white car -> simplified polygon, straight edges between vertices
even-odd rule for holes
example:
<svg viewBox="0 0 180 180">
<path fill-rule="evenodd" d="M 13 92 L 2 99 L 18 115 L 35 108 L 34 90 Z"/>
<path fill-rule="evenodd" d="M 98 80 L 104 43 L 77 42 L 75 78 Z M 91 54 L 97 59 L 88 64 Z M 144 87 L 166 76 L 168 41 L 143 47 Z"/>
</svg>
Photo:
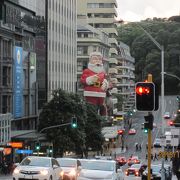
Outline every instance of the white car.
<svg viewBox="0 0 180 180">
<path fill-rule="evenodd" d="M 170 117 L 170 112 L 165 112 L 164 117 L 165 119 L 169 119 Z"/>
<path fill-rule="evenodd" d="M 61 180 L 61 174 L 62 170 L 57 160 L 51 157 L 45 157 L 33 156 L 29 156 L 25 158 L 24 158 L 22 162 L 14 169 L 13 174 L 13 180 L 25 179 L 46 180 Z"/>
<path fill-rule="evenodd" d="M 81 166 L 82 168 L 77 179 L 78 180 L 95 180 L 99 179 L 106 180 L 119 180 L 124 179 L 123 177 L 123 173 L 121 169 L 116 170 L 116 161 L 112 160 L 93 160 L 95 159 L 88 160 L 82 159 L 81 162 Z"/>
<path fill-rule="evenodd" d="M 81 164 L 79 160 L 72 158 L 56 158 L 56 159 L 60 165 L 60 168 L 61 166 L 63 173 L 62 171 L 63 180 L 65 179 L 66 180 L 76 180 L 81 168 Z"/>
</svg>

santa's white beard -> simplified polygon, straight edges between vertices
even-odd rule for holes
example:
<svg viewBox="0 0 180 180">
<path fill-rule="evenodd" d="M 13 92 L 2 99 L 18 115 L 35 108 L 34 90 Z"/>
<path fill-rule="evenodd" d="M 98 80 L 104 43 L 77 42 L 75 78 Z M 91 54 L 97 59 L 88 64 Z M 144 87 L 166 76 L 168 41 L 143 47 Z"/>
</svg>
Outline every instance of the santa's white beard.
<svg viewBox="0 0 180 180">
<path fill-rule="evenodd" d="M 94 72 L 97 73 L 105 72 L 104 71 L 103 64 L 99 65 L 89 63 L 88 65 L 88 69 L 89 69 Z"/>
</svg>

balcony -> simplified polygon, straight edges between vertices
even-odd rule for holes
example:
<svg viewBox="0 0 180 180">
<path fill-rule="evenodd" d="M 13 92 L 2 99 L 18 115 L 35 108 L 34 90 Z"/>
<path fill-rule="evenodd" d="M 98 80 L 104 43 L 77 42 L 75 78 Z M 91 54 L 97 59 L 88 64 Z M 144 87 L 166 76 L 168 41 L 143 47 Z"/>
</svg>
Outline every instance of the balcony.
<svg viewBox="0 0 180 180">
<path fill-rule="evenodd" d="M 112 54 L 116 54 L 117 56 L 118 53 L 116 48 L 110 48 L 109 52 L 110 56 Z"/>
<path fill-rule="evenodd" d="M 113 44 L 118 45 L 118 42 L 116 38 L 109 38 L 109 44 Z"/>
<path fill-rule="evenodd" d="M 109 58 L 109 64 L 118 64 L 118 60 L 115 58 Z"/>
<path fill-rule="evenodd" d="M 118 93 L 118 89 L 117 88 L 113 88 L 111 91 L 112 94 L 117 94 Z"/>
<path fill-rule="evenodd" d="M 110 82 L 113 84 L 117 84 L 118 82 L 117 78 L 110 78 Z"/>
<path fill-rule="evenodd" d="M 112 27 L 110 28 L 102 28 L 103 30 L 109 34 L 116 34 L 114 35 L 118 36 L 118 32 L 117 32 L 116 28 Z"/>
<path fill-rule="evenodd" d="M 116 68 L 109 68 L 109 74 L 118 74 L 118 72 Z"/>
</svg>

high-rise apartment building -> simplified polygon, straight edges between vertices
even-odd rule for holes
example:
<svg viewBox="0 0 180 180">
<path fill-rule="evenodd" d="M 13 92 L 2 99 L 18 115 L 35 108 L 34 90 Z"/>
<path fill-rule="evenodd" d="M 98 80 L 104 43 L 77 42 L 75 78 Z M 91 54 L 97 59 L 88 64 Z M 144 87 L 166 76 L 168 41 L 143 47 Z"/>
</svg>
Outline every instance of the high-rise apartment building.
<svg viewBox="0 0 180 180">
<path fill-rule="evenodd" d="M 76 88 L 76 84 L 77 80 L 76 75 L 77 64 L 76 59 L 77 48 L 76 37 L 76 19 L 77 15 L 76 6 L 76 0 L 52 0 L 54 1 L 49 0 L 48 3 L 48 14 L 47 12 L 48 18 L 48 55 L 47 70 L 48 92 L 48 100 L 51 99 L 52 91 L 61 88 L 67 91 L 75 92 Z"/>
</svg>

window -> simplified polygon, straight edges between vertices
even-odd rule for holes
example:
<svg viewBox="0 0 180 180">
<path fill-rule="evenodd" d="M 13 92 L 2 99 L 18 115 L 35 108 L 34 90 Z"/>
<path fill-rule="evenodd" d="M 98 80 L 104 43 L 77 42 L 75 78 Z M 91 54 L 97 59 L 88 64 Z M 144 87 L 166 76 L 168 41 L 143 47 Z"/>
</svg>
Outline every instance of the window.
<svg viewBox="0 0 180 180">
<path fill-rule="evenodd" d="M 88 47 L 79 47 L 81 46 L 77 47 L 77 55 L 88 55 Z"/>
<path fill-rule="evenodd" d="M 8 41 L 7 40 L 3 40 L 3 57 L 7 58 L 5 57 L 11 57 L 11 43 Z"/>
<path fill-rule="evenodd" d="M 7 95 L 3 95 L 2 98 L 2 113 L 12 112 L 11 111 L 10 107 L 11 103 L 11 96 Z"/>
</svg>

